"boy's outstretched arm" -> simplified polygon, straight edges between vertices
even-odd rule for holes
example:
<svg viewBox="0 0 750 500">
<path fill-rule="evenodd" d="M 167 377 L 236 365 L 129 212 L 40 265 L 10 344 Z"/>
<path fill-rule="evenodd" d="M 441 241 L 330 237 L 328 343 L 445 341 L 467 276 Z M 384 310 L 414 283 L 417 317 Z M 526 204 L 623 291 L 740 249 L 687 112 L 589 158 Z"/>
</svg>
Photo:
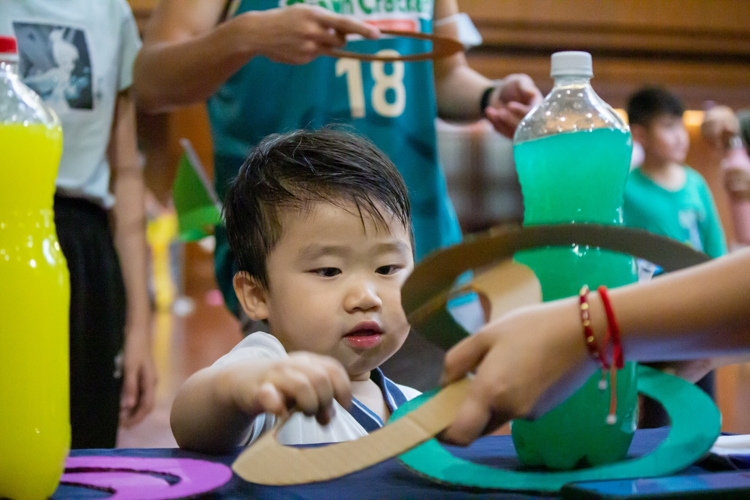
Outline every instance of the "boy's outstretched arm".
<svg viewBox="0 0 750 500">
<path fill-rule="evenodd" d="M 334 398 L 347 408 L 351 402 L 351 390 L 349 377 L 341 364 L 332 358 L 309 353 L 294 353 L 282 360 L 271 360 L 255 357 L 237 360 L 222 366 L 212 366 L 199 371 L 188 379 L 179 390 L 171 409 L 171 427 L 176 440 L 180 447 L 207 453 L 226 453 L 246 440 L 255 417 L 267 411 L 281 417 L 288 415 L 289 409 L 296 408 L 317 419 L 322 424 L 326 424 L 334 414 L 333 403 Z"/>
</svg>

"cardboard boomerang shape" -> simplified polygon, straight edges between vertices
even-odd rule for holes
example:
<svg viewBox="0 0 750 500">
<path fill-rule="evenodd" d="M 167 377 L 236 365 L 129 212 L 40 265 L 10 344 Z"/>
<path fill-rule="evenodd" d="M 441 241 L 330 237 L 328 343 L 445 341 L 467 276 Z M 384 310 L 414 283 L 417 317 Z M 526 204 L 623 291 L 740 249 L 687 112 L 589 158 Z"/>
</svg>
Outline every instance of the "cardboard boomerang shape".
<svg viewBox="0 0 750 500">
<path fill-rule="evenodd" d="M 554 246 L 588 246 L 617 251 L 653 262 L 669 272 L 708 261 L 708 256 L 676 241 L 641 230 L 593 224 L 571 224 L 527 227 L 508 226 L 495 228 L 485 233 L 467 237 L 464 243 L 430 254 L 414 271 L 402 288 L 402 304 L 412 326 L 423 336 L 446 350 L 469 334 L 452 318 L 446 307 L 448 300 L 456 294 L 471 290 L 478 293 L 485 309 L 485 315 L 491 318 L 498 317 L 517 307 L 541 302 L 541 290 L 538 281 L 529 268 L 510 260 L 517 251 Z M 276 440 L 276 432 L 283 423 L 262 437 L 239 456 L 231 468 L 240 476 L 250 482 L 269 485 L 289 485 L 328 480 L 360 470 L 405 452 L 430 439 L 450 425 L 467 390 L 469 380 L 465 379 L 444 388 L 418 407 L 378 430 L 360 439 L 314 448 L 300 448 L 281 446 Z M 467 286 L 455 288 L 456 279 L 468 270 L 474 270 L 478 274 Z"/>
<path fill-rule="evenodd" d="M 383 35 L 424 40 L 432 42 L 432 51 L 413 54 L 396 54 L 395 52 L 382 54 L 361 53 L 337 49 L 332 49 L 325 52 L 326 55 L 338 58 L 349 58 L 364 61 L 370 61 L 393 62 L 399 61 L 404 62 L 416 62 L 430 60 L 434 60 L 447 57 L 464 50 L 463 44 L 459 41 L 455 39 L 432 34 L 397 30 L 380 30 Z"/>
<path fill-rule="evenodd" d="M 436 433 L 435 429 L 444 429 L 454 420 L 457 410 L 466 393 L 468 378 L 445 388 L 419 408 L 424 410 L 410 413 L 400 420 L 358 439 L 315 448 L 298 448 L 280 445 L 276 440 L 276 434 L 285 422 L 281 422 L 252 445 L 236 459 L 232 466 L 233 471 L 248 482 L 267 485 L 288 485 L 324 481 L 354 472 L 376 464 L 387 458 L 398 455 L 411 448 L 432 438 Z"/>
</svg>

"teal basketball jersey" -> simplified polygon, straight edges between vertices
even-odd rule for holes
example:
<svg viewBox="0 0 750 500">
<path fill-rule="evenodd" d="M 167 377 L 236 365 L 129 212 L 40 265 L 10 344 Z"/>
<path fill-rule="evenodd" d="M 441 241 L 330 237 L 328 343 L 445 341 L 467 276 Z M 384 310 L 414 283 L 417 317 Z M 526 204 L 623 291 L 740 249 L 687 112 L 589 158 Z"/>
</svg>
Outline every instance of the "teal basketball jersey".
<svg viewBox="0 0 750 500">
<path fill-rule="evenodd" d="M 372 140 L 393 161 L 404 178 L 412 206 L 417 259 L 438 248 L 460 242 L 461 236 L 455 212 L 448 196 L 444 177 L 438 163 L 435 123 L 437 113 L 432 62 L 404 63 L 365 62 L 353 59 L 321 56 L 305 66 L 280 64 L 261 56 L 253 59 L 228 80 L 207 102 L 216 158 L 215 169 L 217 191 L 222 198 L 250 148 L 268 134 L 288 132 L 300 128 L 317 128 L 331 124 L 345 124 Z M 351 15 L 380 27 L 430 33 L 432 29 L 433 0 L 319 0 L 306 2 L 342 14 Z M 356 52 L 409 54 L 432 50 L 429 42 L 411 39 L 385 37 L 379 40 L 351 40 L 346 48 Z M 231 264 L 226 249 L 217 248 L 217 278 L 222 288 L 230 292 L 229 301 L 234 299 L 231 289 Z M 242 0 L 235 16 L 247 11 L 289 7 L 301 0 Z M 225 244 L 223 232 L 219 229 L 217 237 L 219 247 Z"/>
</svg>

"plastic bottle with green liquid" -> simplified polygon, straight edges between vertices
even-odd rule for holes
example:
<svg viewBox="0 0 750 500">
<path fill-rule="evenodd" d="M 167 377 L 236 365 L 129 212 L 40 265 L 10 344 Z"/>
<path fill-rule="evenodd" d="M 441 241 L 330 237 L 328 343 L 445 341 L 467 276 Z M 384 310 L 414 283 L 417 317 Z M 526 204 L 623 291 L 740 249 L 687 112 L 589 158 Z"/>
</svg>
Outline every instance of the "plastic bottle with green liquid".
<svg viewBox="0 0 750 500">
<path fill-rule="evenodd" d="M 69 277 L 66 262 L 57 241 L 53 211 L 53 195 L 62 146 L 62 131 L 57 116 L 19 79 L 16 43 L 12 37 L 0 37 L 0 498 L 19 500 L 49 498 L 57 487 L 70 446 L 71 432 L 69 416 Z"/>
<path fill-rule="evenodd" d="M 630 166 L 632 143 L 629 127 L 615 111 L 597 96 L 589 82 L 593 75 L 591 54 L 584 52 L 559 52 L 552 55 L 551 75 L 555 81 L 552 91 L 520 124 L 514 136 L 514 155 L 524 200 L 524 225 L 586 223 L 621 225 L 624 188 Z M 635 363 L 627 363 L 617 374 L 617 418 L 615 424 L 607 424 L 611 387 L 599 388 L 601 374 L 594 374 L 582 388 L 561 405 L 535 421 L 517 420 L 512 423 L 512 436 L 520 460 L 528 465 L 562 469 L 615 462 L 625 457 L 637 424 L 637 391 Z M 584 284 L 594 290 L 601 284 L 611 288 L 635 282 L 638 276 L 633 257 L 583 245 L 552 247 L 517 253 L 515 259 L 533 269 L 540 280 L 544 302 L 578 294 Z"/>
</svg>

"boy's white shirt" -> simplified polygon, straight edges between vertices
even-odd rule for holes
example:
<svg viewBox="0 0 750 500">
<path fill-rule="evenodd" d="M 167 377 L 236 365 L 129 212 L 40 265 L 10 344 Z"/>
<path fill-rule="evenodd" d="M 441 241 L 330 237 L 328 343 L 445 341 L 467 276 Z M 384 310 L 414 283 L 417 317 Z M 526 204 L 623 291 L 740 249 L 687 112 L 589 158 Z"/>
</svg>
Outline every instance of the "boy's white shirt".
<svg viewBox="0 0 750 500">
<path fill-rule="evenodd" d="M 357 439 L 369 433 L 361 426 L 351 414 L 334 400 L 335 415 L 327 426 L 322 426 L 312 417 L 308 417 L 301 413 L 295 413 L 286 423 L 278 433 L 277 440 L 280 444 L 289 445 L 297 445 L 339 442 Z M 217 367 L 225 366 L 232 363 L 256 359 L 279 360 L 289 356 L 280 341 L 273 336 L 263 332 L 255 332 L 241 341 L 228 353 L 216 361 L 212 366 Z M 261 434 L 271 429 L 275 425 L 276 419 L 274 415 L 266 413 L 256 417 L 251 427 L 249 437 L 244 444 L 248 445 L 255 441 Z M 409 387 L 396 384 L 406 398 L 410 400 L 422 393 Z"/>
</svg>

